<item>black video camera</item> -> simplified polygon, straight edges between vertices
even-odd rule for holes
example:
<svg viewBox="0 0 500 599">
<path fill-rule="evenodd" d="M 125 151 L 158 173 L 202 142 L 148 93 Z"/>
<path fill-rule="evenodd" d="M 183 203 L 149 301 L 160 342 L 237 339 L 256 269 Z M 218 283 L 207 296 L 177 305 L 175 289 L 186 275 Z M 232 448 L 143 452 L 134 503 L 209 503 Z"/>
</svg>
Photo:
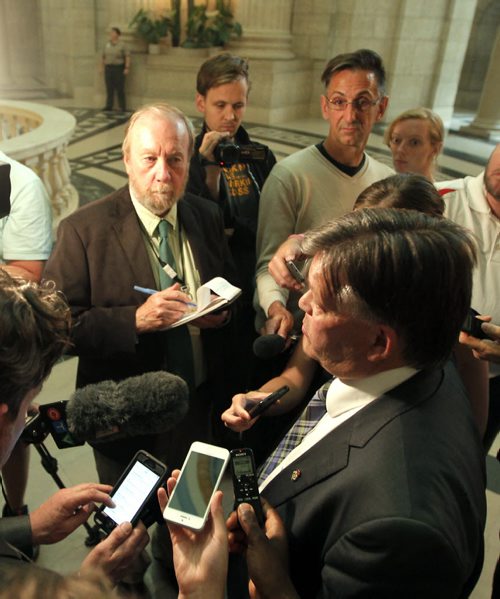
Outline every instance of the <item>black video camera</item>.
<svg viewBox="0 0 500 599">
<path fill-rule="evenodd" d="M 20 438 L 26 443 L 42 443 L 49 434 L 51 434 L 58 448 L 62 449 L 70 447 L 74 447 L 83 445 L 84 441 L 79 440 L 69 431 L 66 418 L 66 407 L 67 401 L 59 401 L 57 402 L 40 405 L 37 413 L 28 416 L 25 426 Z"/>
<path fill-rule="evenodd" d="M 214 151 L 215 160 L 223 166 L 229 166 L 238 163 L 247 163 L 257 161 L 265 161 L 268 154 L 268 148 L 263 145 L 257 144 L 239 145 L 232 142 L 227 142 L 223 141 L 218 144 Z"/>
</svg>

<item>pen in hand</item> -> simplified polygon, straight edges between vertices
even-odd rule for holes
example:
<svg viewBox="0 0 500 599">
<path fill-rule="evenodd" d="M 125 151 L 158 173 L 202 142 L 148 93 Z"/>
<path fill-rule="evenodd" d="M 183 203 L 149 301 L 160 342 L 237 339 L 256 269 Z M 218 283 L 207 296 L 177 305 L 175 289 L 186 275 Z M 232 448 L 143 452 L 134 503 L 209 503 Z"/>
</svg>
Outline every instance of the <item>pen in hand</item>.
<svg viewBox="0 0 500 599">
<path fill-rule="evenodd" d="M 158 290 L 150 289 L 152 288 L 147 288 L 136 285 L 134 285 L 133 289 L 141 293 L 148 295 L 152 295 L 158 292 Z M 175 301 L 180 301 L 188 306 L 192 307 L 197 308 L 197 304 L 196 304 L 192 302 L 185 302 L 181 300 L 177 300 Z"/>
</svg>

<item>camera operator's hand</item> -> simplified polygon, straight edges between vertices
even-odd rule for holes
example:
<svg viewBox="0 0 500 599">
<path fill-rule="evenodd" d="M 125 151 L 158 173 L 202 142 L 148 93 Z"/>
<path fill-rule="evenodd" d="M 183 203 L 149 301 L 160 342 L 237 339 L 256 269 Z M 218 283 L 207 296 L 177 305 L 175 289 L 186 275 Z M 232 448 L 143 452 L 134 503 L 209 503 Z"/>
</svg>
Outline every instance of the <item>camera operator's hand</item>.
<svg viewBox="0 0 500 599">
<path fill-rule="evenodd" d="M 114 529 L 107 538 L 100 542 L 88 555 L 82 563 L 81 571 L 88 569 L 92 571 L 99 568 L 108 576 L 113 583 L 119 582 L 123 577 L 129 573 L 130 566 L 146 547 L 149 541 L 149 536 L 142 522 L 134 527 L 126 521 Z"/>
<path fill-rule="evenodd" d="M 200 156 L 210 162 L 214 162 L 215 160 L 214 152 L 220 141 L 228 137 L 229 137 L 229 132 L 220 132 L 213 130 L 215 131 L 208 131 L 204 136 L 199 151 Z M 221 167 L 217 165 L 205 165 L 205 183 L 213 200 L 219 201 Z"/>
<path fill-rule="evenodd" d="M 201 145 L 199 149 L 199 153 L 202 157 L 211 162 L 215 162 L 215 157 L 214 153 L 216 148 L 222 140 L 229 137 L 229 132 L 221 132 L 213 130 L 214 131 L 208 131 L 204 136 Z M 220 171 L 220 167 L 214 165 L 219 171 Z"/>
<path fill-rule="evenodd" d="M 33 544 L 52 544 L 65 538 L 88 519 L 95 507 L 95 503 L 104 503 L 110 507 L 114 505 L 109 495 L 112 487 L 108 485 L 89 483 L 85 483 L 73 487 L 60 490 L 29 515 L 32 532 Z"/>
</svg>

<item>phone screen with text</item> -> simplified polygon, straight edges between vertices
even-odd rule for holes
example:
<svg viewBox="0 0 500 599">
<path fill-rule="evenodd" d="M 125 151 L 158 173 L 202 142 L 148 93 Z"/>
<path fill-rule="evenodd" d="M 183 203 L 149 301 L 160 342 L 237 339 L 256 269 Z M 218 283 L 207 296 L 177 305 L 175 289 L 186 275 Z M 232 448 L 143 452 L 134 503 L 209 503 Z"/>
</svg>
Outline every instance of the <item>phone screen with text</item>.
<svg viewBox="0 0 500 599">
<path fill-rule="evenodd" d="M 136 462 L 122 483 L 113 495 L 112 498 L 116 508 L 105 507 L 103 513 L 115 521 L 118 525 L 124 522 L 130 522 L 142 505 L 145 499 L 159 480 L 160 476 L 148 468 L 140 462 Z"/>
</svg>

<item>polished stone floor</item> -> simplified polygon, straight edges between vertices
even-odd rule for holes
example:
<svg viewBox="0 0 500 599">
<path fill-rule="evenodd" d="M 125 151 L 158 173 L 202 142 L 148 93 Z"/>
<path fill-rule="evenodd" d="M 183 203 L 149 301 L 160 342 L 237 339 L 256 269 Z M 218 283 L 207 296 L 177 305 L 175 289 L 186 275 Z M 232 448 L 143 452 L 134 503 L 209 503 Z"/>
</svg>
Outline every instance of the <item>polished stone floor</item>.
<svg viewBox="0 0 500 599">
<path fill-rule="evenodd" d="M 71 111 L 77 119 L 78 125 L 68 150 L 72 173 L 72 179 L 79 192 L 81 204 L 94 200 L 121 186 L 126 182 L 120 149 L 127 113 L 104 113 L 96 109 L 72 105 L 66 98 L 44 101 Z M 457 135 L 458 127 L 471 119 L 469 114 L 456 115 L 439 162 L 438 179 L 452 179 L 469 174 L 476 175 L 481 171 L 494 146 L 487 142 Z M 252 123 L 247 126 L 252 137 L 269 145 L 279 159 L 302 147 L 321 140 L 327 129 L 322 119 L 310 118 L 273 127 Z M 500 520 L 500 464 L 492 458 L 500 446 L 498 437 L 488 458 L 488 520 L 485 534 L 486 556 L 482 577 L 472 595 L 473 599 L 485 599 L 492 596 L 490 591 L 493 568 L 499 553 L 498 531 Z M 59 473 L 66 486 L 97 479 L 91 449 L 87 447 L 58 450 L 49 437 L 45 444 L 58 462 Z M 42 547 L 39 564 L 64 572 L 76 571 L 87 550 L 84 544 L 86 533 L 83 527 L 58 545 Z M 76 360 L 71 359 L 58 364 L 44 387 L 40 399 L 44 403 L 68 398 L 74 388 Z M 49 474 L 42 469 L 37 452 L 32 448 L 32 464 L 27 494 L 29 506 L 36 506 L 57 489 Z M 389 151 L 382 142 L 382 127 L 378 127 L 369 140 L 369 152 L 386 163 L 391 164 Z M 195 124 L 199 124 L 199 119 L 194 118 Z"/>
</svg>

